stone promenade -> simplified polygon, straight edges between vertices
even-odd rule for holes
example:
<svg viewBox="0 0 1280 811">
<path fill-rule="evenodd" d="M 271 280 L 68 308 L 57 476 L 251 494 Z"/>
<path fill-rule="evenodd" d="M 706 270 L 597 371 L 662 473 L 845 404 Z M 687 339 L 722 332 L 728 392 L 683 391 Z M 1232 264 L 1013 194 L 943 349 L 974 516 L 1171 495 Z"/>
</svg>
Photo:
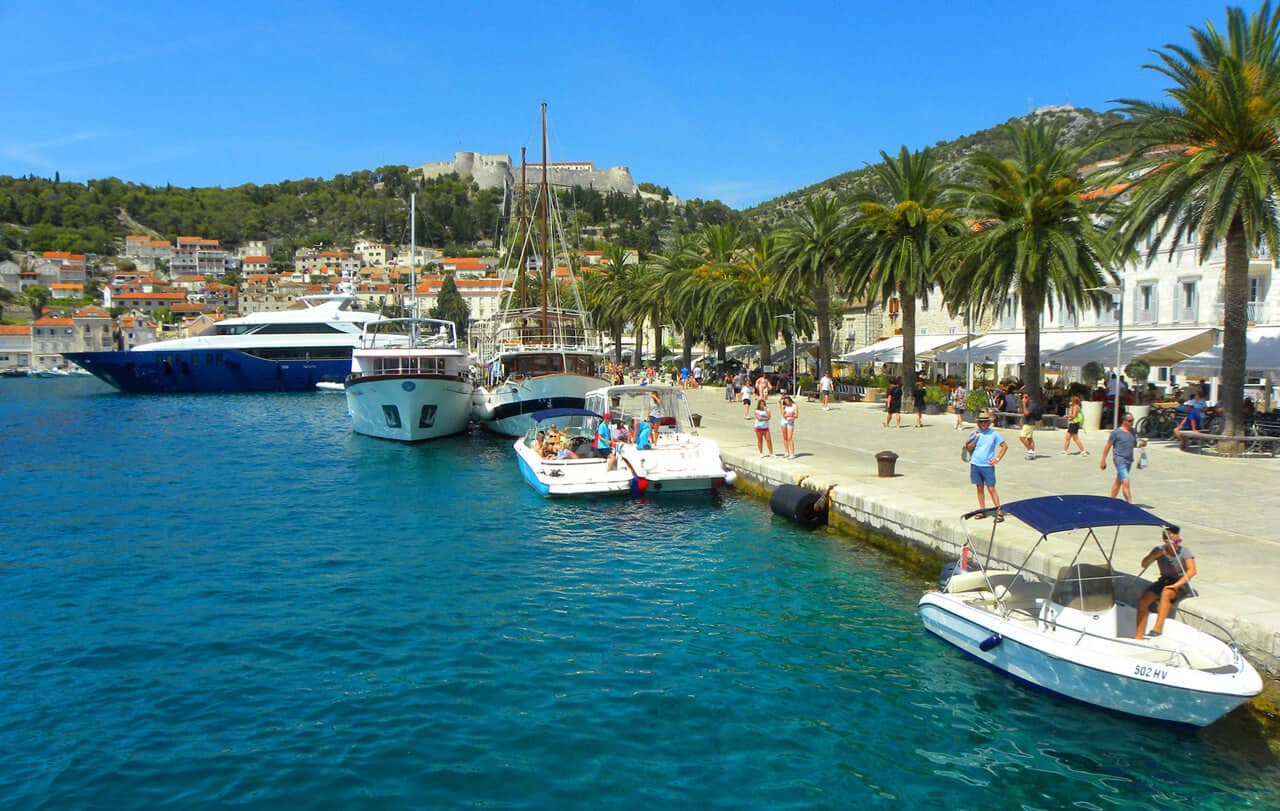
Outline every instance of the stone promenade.
<svg viewBox="0 0 1280 811">
<path fill-rule="evenodd" d="M 960 516 L 978 505 L 960 447 L 974 427 L 954 430 L 954 414 L 924 416 L 924 428 L 914 428 L 915 414 L 903 413 L 903 428 L 885 428 L 882 404 L 833 403 L 829 412 L 800 398 L 795 459 L 783 459 L 778 397 L 770 396 L 775 457 L 761 458 L 741 402 L 725 402 L 722 386 L 687 392 L 693 411 L 702 414 L 702 432 L 718 441 L 725 463 L 765 487 L 794 482 L 819 491 L 832 487 L 833 508 L 841 517 L 920 548 L 952 558 L 964 539 L 962 523 L 979 536 L 978 549 L 986 549 L 992 523 L 988 520 L 960 522 Z M 1251 659 L 1274 675 L 1280 671 L 1280 459 L 1214 458 L 1181 451 L 1176 443 L 1152 441 L 1148 448 L 1150 468 L 1132 471 L 1134 503 L 1181 527 L 1184 542 L 1195 552 L 1199 571 L 1194 583 L 1199 594 L 1183 601 L 1180 611 L 1188 622 L 1200 615 L 1229 629 Z M 1027 460 L 1016 428 L 998 429 L 1011 447 L 997 469 L 999 494 L 1003 502 L 1045 495 L 1078 493 L 1108 495 L 1114 476 L 1110 458 L 1105 472 L 1098 465 L 1108 430 L 1081 434 L 1090 457 L 1061 456 L 1065 430 L 1038 430 L 1035 435 L 1039 458 Z M 1119 571 L 1137 576 L 1142 556 L 1160 541 L 1155 530 L 1130 528 L 1121 532 L 1114 561 Z M 997 554 L 1021 561 L 1037 536 L 1013 517 L 999 526 Z M 1068 539 L 1046 545 L 1030 565 L 1041 572 L 1055 572 L 1075 552 L 1076 542 Z M 886 449 L 898 453 L 895 478 L 878 478 L 875 454 Z M 1102 537 L 1109 546 L 1113 530 Z M 1154 567 L 1143 576 L 1154 579 Z"/>
</svg>

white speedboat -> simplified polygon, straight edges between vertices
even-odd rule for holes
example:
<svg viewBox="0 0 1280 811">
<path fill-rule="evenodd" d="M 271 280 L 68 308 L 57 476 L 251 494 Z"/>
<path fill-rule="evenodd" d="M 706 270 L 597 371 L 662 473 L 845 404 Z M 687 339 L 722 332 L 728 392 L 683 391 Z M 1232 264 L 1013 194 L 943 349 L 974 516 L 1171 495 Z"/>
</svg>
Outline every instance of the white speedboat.
<svg viewBox="0 0 1280 811">
<path fill-rule="evenodd" d="M 692 492 L 712 492 L 732 480 L 732 474 L 725 471 L 716 442 L 697 433 L 691 424 L 687 402 L 679 389 L 661 386 L 612 386 L 595 389 L 587 395 L 588 409 L 551 409 L 529 415 L 529 429 L 513 444 L 522 476 L 536 490 L 546 496 L 566 496 Z M 628 441 L 612 445 L 613 461 L 596 454 L 593 448 L 597 427 L 602 419 L 608 419 L 616 436 L 618 426 L 627 427 Z M 638 448 L 635 440 L 641 423 L 647 421 L 651 412 L 651 392 L 657 392 L 662 400 L 652 447 Z M 537 444 L 538 433 L 553 430 L 560 434 L 569 453 L 563 459 L 538 453 Z"/>
<path fill-rule="evenodd" d="M 455 327 L 452 322 L 426 318 L 401 318 L 384 320 L 367 324 L 359 347 L 352 352 L 351 373 L 346 379 L 345 392 L 354 430 L 358 433 L 381 438 L 413 442 L 452 435 L 465 431 L 470 417 L 473 386 L 470 380 L 470 358 L 456 343 Z"/>
<path fill-rule="evenodd" d="M 1226 630 L 1206 620 L 1166 619 L 1160 636 L 1132 639 L 1137 625 L 1136 608 L 1116 603 L 1112 560 L 1122 527 L 1150 527 L 1162 532 L 1166 522 L 1145 510 L 1116 499 L 1083 494 L 1034 498 L 1003 505 L 1004 513 L 1017 518 L 1040 534 L 1037 547 L 1051 537 L 1079 537 L 1074 557 L 1052 577 L 1040 577 L 1026 568 L 1035 551 L 1028 552 L 1021 565 L 1005 565 L 990 556 L 995 544 L 995 521 L 986 555 L 981 557 L 967 533 L 961 564 L 944 571 L 942 590 L 925 594 L 918 604 L 925 628 L 979 660 L 1018 679 L 1077 700 L 1136 716 L 1206 726 L 1262 691 L 1262 682 L 1256 670 L 1244 659 Z M 1109 546 L 1097 535 L 1100 528 L 1116 529 Z M 989 513 L 975 510 L 965 519 L 984 517 Z M 1212 625 L 1216 636 L 1202 629 Z"/>
</svg>

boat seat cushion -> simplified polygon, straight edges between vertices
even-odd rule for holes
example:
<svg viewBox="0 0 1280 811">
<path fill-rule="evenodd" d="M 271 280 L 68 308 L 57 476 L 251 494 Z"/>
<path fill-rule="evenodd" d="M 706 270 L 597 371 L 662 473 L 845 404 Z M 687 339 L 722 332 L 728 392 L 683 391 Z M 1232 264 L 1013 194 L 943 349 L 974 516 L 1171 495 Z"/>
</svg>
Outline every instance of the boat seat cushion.
<svg viewBox="0 0 1280 811">
<path fill-rule="evenodd" d="M 1024 609 L 1028 610 L 1036 608 L 1036 599 L 1048 599 L 1052 591 L 1052 586 L 1048 583 L 1033 581 L 1018 580 L 1006 585 L 996 585 L 994 594 L 997 601 L 1009 609 Z"/>
</svg>

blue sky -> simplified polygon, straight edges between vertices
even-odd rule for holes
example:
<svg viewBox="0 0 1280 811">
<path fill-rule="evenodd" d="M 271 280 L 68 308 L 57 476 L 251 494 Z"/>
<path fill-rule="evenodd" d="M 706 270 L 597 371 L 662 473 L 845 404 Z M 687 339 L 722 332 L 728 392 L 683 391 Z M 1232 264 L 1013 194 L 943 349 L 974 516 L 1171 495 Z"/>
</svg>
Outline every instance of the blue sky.
<svg viewBox="0 0 1280 811">
<path fill-rule="evenodd" d="M 179 3 L 0 0 L 0 27 L 6 43 L 0 74 L 5 123 L 0 129 L 0 174 L 33 174 L 79 181 L 109 176 L 150 184 L 233 186 L 448 159 L 459 150 L 538 156 L 538 105 L 549 102 L 552 160 L 590 160 L 600 167 L 628 165 L 635 179 L 666 185 L 680 197 L 718 198 L 735 207 L 747 206 L 877 160 L 880 149 L 918 148 L 990 127 L 1039 105 L 1068 103 L 1105 110 L 1113 98 L 1159 99 L 1165 82 L 1142 66 L 1165 43 L 1189 44 L 1188 27 L 1224 19 L 1224 4 L 1178 0 L 783 3 L 665 3 L 343 2 Z"/>
</svg>

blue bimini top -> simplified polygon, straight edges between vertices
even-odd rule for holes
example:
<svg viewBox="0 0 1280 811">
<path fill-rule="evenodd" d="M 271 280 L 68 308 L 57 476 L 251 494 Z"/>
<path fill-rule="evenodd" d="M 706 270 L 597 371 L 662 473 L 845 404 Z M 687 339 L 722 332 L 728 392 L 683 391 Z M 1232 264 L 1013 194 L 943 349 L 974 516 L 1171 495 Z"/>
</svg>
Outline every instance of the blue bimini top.
<svg viewBox="0 0 1280 811">
<path fill-rule="evenodd" d="M 1168 522 L 1149 512 L 1119 499 L 1095 495 L 1060 495 L 1033 498 L 1002 504 L 1000 510 L 1014 516 L 1043 535 L 1078 529 L 1105 526 L 1166 526 Z M 965 514 L 964 518 L 990 512 L 990 510 L 978 510 Z"/>
</svg>

